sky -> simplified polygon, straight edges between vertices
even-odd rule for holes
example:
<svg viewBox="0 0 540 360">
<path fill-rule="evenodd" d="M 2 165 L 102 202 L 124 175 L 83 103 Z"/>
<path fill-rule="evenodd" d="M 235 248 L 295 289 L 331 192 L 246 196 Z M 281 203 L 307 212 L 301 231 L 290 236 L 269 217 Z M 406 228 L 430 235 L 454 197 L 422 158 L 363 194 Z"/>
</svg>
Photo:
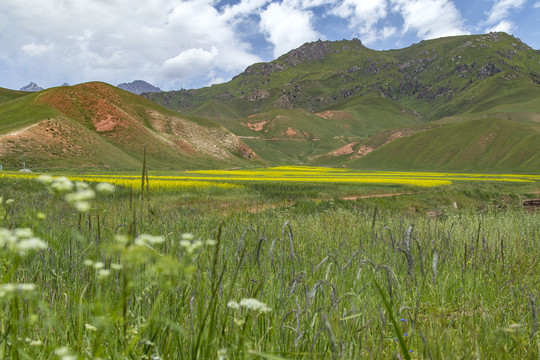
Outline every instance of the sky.
<svg viewBox="0 0 540 360">
<path fill-rule="evenodd" d="M 164 90 L 192 89 L 227 81 L 253 63 L 270 61 L 307 42 L 359 38 L 366 47 L 379 50 L 403 48 L 423 40 L 447 36 L 503 31 L 514 35 L 535 49 L 540 49 L 540 0 L 266 0 L 0 0 L 0 87 L 18 90 L 32 81 L 45 88 L 91 81 L 103 81 L 114 85 L 135 80 L 144 80 Z"/>
</svg>

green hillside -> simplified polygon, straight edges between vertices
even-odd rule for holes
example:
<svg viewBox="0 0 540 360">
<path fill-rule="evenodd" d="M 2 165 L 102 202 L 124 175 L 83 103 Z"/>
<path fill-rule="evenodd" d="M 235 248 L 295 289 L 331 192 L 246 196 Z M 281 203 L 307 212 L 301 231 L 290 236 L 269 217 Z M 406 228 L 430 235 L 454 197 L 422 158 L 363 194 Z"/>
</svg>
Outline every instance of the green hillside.
<svg viewBox="0 0 540 360">
<path fill-rule="evenodd" d="M 537 86 L 540 81 L 540 53 L 510 35 L 503 33 L 492 33 L 485 35 L 460 36 L 423 41 L 404 49 L 384 51 L 377 51 L 365 48 L 359 40 L 309 43 L 269 63 L 254 64 L 229 82 L 200 89 L 144 94 L 149 98 L 173 110 L 188 113 L 197 109 L 200 105 L 211 101 L 226 104 L 228 109 L 244 117 L 269 110 L 274 107 L 285 108 L 301 108 L 310 112 L 319 112 L 356 95 L 363 95 L 375 92 L 384 97 L 391 98 L 420 115 L 426 120 L 434 120 L 459 113 L 464 105 L 486 88 L 485 82 L 499 73 L 513 71 L 506 76 L 518 76 Z M 230 111 L 226 111 L 223 117 L 231 117 Z"/>
<path fill-rule="evenodd" d="M 491 33 L 483 35 L 459 36 L 424 41 L 403 49 L 384 51 L 369 50 L 358 40 L 308 43 L 271 62 L 252 65 L 229 82 L 201 89 L 145 94 L 148 98 L 173 110 L 212 118 L 243 138 L 263 158 L 274 163 L 301 163 L 336 166 L 394 167 L 403 164 L 417 168 L 466 169 L 533 169 L 540 146 L 533 141 L 537 128 L 526 125 L 540 123 L 540 51 L 531 48 L 512 36 L 504 33 Z M 507 153 L 473 145 L 490 130 L 494 137 L 500 136 Z M 469 149 L 460 152 L 461 146 Z M 263 124 L 259 130 L 256 124 Z"/>
<path fill-rule="evenodd" d="M 487 118 L 437 126 L 412 135 L 396 139 L 361 157 L 344 163 L 352 168 L 378 168 L 406 170 L 422 170 L 429 171 L 435 169 L 453 171 L 510 171 L 540 172 L 540 124 L 528 124 L 492 118 Z"/>
<path fill-rule="evenodd" d="M 154 168 L 197 168 L 247 165 L 254 161 L 259 162 L 258 158 L 248 146 L 222 126 L 208 119 L 181 116 L 139 96 L 129 93 L 107 84 L 93 82 L 70 87 L 61 87 L 28 94 L 0 104 L 0 162 L 7 168 L 20 166 L 23 156 L 30 167 L 39 168 L 103 167 L 121 169 L 140 169 L 145 147 L 149 164 Z"/>
<path fill-rule="evenodd" d="M 4 102 L 10 101 L 22 96 L 24 96 L 28 94 L 27 92 L 19 91 L 12 90 L 3 88 L 0 87 L 0 104 Z"/>
</svg>

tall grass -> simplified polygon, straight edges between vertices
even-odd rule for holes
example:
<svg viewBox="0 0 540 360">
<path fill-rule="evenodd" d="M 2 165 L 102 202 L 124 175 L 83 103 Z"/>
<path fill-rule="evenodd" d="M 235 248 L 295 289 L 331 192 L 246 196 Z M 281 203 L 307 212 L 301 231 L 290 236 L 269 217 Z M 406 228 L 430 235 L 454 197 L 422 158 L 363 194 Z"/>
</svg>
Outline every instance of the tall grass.
<svg viewBox="0 0 540 360">
<path fill-rule="evenodd" d="M 0 358 L 21 359 L 81 358 L 228 359 L 427 358 L 538 358 L 540 342 L 538 327 L 540 215 L 509 206 L 503 210 L 495 207 L 447 209 L 440 218 L 430 218 L 362 201 L 302 202 L 292 206 L 271 208 L 259 213 L 191 210 L 176 200 L 166 200 L 156 191 L 146 206 L 156 211 L 141 211 L 126 192 L 96 197 L 89 211 L 81 213 L 40 184 L 11 180 L 3 186 L 0 226 L 5 229 L 29 228 L 48 245 L 47 249 L 37 249 L 22 256 L 4 245 L 0 254 L 3 284 L 35 284 L 35 290 L 17 289 L 0 296 Z"/>
</svg>

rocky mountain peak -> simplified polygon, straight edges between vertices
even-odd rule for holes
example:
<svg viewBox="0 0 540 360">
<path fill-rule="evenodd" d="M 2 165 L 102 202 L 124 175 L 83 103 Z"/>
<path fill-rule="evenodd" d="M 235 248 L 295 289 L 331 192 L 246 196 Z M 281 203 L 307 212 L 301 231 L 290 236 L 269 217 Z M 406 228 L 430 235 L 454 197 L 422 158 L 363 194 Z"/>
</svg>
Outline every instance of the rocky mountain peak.
<svg viewBox="0 0 540 360">
<path fill-rule="evenodd" d="M 145 81 L 141 80 L 136 80 L 130 83 L 122 83 L 117 85 L 117 87 L 123 90 L 139 95 L 143 93 L 159 92 L 163 91 L 160 88 L 156 87 L 149 83 Z"/>
<path fill-rule="evenodd" d="M 19 91 L 36 92 L 41 91 L 45 89 L 41 87 L 40 86 L 33 82 L 30 82 L 29 84 L 19 89 L 21 90 Z"/>
</svg>

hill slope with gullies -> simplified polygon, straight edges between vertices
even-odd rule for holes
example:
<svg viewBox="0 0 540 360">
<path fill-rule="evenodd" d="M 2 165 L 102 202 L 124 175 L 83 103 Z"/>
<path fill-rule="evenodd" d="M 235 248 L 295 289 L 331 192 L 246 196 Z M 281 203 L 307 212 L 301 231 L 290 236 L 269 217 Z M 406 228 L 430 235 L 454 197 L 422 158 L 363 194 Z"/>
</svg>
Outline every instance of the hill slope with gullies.
<svg viewBox="0 0 540 360">
<path fill-rule="evenodd" d="M 530 134 L 533 138 L 540 121 L 540 51 L 531 48 L 513 36 L 503 33 L 490 33 L 483 35 L 459 36 L 423 41 L 404 49 L 377 51 L 366 48 L 359 40 L 321 41 L 306 44 L 269 63 L 254 64 L 229 82 L 200 89 L 144 94 L 148 98 L 175 111 L 212 119 L 238 135 L 263 158 L 274 163 L 299 163 L 336 166 L 439 169 L 504 170 L 540 171 L 526 155 L 540 152 L 540 143 L 515 138 L 510 154 L 487 154 L 483 146 L 474 146 L 457 158 L 456 141 L 463 130 L 470 141 L 490 135 L 495 126 L 498 134 Z M 438 149 L 428 159 L 414 157 L 422 151 L 422 147 Z M 413 142 L 402 156 L 396 156 L 398 143 L 403 144 Z M 421 133 L 445 128 L 436 137 Z M 469 161 L 462 159 L 465 153 L 470 155 Z M 476 126 L 464 124 L 472 120 Z"/>
<path fill-rule="evenodd" d="M 64 168 L 97 167 L 121 169 L 140 169 L 145 146 L 148 161 L 152 168 L 168 168 L 172 169 L 240 166 L 261 162 L 255 153 L 236 136 L 222 126 L 210 120 L 182 116 L 138 96 L 104 83 L 93 82 L 74 86 L 53 88 L 36 93 L 24 93 L 1 89 L 0 94 L 0 161 L 7 169 L 19 168 L 23 158 L 31 168 Z"/>
</svg>

